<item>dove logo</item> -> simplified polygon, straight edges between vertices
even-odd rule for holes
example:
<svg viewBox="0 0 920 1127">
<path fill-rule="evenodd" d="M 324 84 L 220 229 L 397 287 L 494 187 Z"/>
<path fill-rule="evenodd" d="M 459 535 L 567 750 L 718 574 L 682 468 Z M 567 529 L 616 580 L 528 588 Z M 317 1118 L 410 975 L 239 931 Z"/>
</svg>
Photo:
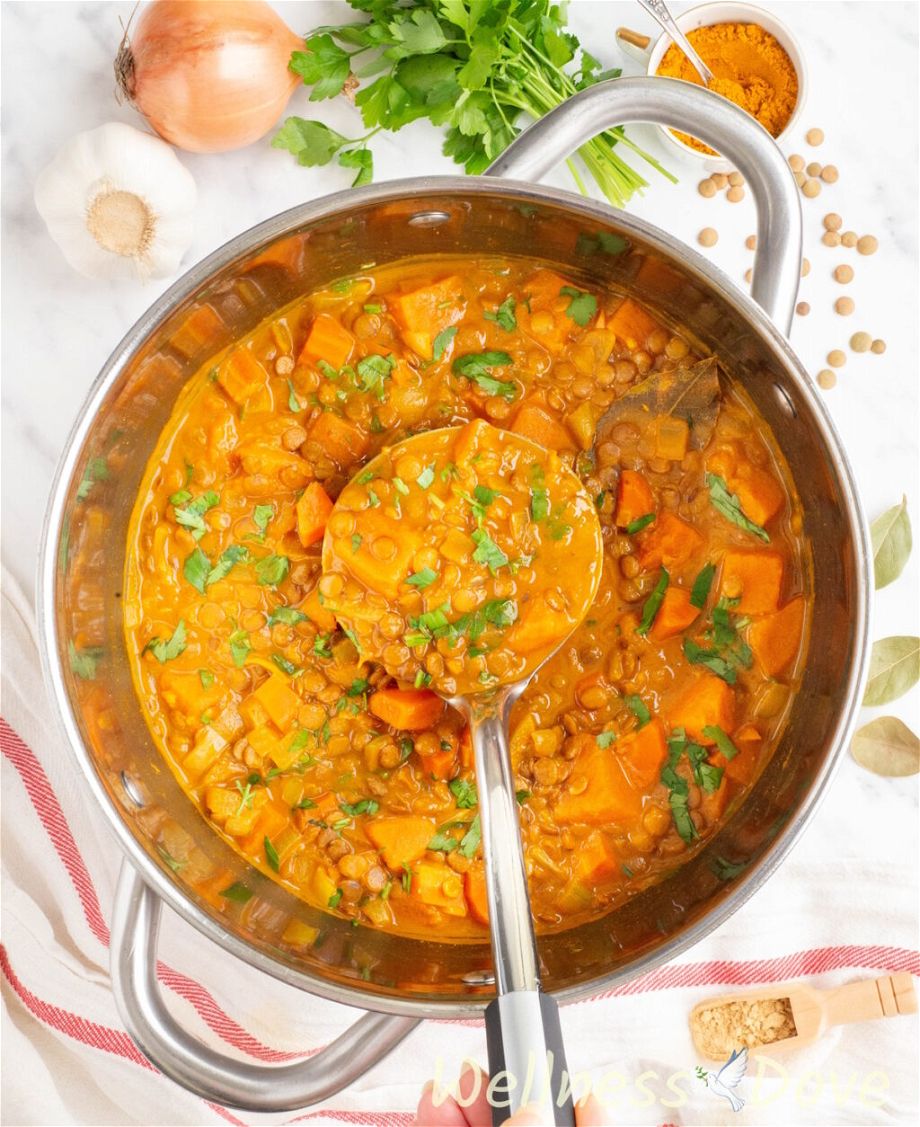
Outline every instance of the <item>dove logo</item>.
<svg viewBox="0 0 920 1127">
<path fill-rule="evenodd" d="M 748 1060 L 748 1051 L 745 1047 L 740 1053 L 733 1050 L 729 1058 L 717 1073 L 709 1072 L 697 1065 L 696 1075 L 715 1095 L 728 1099 L 734 1112 L 741 1111 L 745 1101 L 734 1092 L 745 1074 Z"/>
</svg>

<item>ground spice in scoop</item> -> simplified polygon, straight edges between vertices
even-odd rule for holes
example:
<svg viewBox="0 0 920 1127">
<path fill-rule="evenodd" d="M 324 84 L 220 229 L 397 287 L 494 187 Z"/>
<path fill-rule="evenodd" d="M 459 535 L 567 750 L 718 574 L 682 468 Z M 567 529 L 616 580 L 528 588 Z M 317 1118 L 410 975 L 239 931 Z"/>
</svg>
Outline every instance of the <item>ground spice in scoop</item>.
<svg viewBox="0 0 920 1127">
<path fill-rule="evenodd" d="M 796 1030 L 789 998 L 741 1000 L 695 1011 L 691 1018 L 691 1030 L 694 1041 L 702 1051 L 714 1058 L 726 1057 L 734 1050 L 744 1047 L 751 1049 L 795 1036 Z"/>
<path fill-rule="evenodd" d="M 759 121 L 772 136 L 777 137 L 785 129 L 795 108 L 798 97 L 798 76 L 789 56 L 773 35 L 757 24 L 739 23 L 720 23 L 688 31 L 689 41 L 715 76 L 709 88 L 738 105 Z M 679 47 L 673 44 L 666 50 L 656 74 L 702 84 L 699 76 Z M 701 152 L 712 153 L 711 149 L 695 139 L 678 132 L 680 140 Z"/>
</svg>

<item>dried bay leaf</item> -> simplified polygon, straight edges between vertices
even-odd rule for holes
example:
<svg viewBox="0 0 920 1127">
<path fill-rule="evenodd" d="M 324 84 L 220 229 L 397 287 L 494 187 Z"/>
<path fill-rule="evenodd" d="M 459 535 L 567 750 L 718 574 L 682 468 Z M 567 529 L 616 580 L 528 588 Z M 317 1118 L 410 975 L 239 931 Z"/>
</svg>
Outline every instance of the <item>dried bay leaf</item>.
<svg viewBox="0 0 920 1127">
<path fill-rule="evenodd" d="M 891 508 L 872 522 L 871 529 L 875 583 L 876 589 L 882 589 L 898 578 L 906 564 L 912 550 L 912 535 L 910 522 L 907 510 L 907 498 L 903 496 L 901 503 Z"/>
<path fill-rule="evenodd" d="M 598 423 L 596 444 L 602 443 L 615 425 L 625 421 L 641 424 L 651 418 L 671 416 L 685 420 L 690 428 L 690 447 L 703 450 L 709 442 L 717 420 L 721 394 L 717 360 L 712 356 L 690 366 L 656 373 L 635 386 L 612 405 Z"/>
<path fill-rule="evenodd" d="M 920 678 L 920 636 L 890 636 L 874 643 L 870 662 L 869 677 L 863 703 L 867 706 L 875 706 L 889 703 L 906 693 Z"/>
<path fill-rule="evenodd" d="M 858 730 L 854 735 L 851 747 L 851 755 L 860 765 L 878 775 L 889 777 L 902 777 L 920 773 L 920 740 L 899 718 L 887 716 L 877 718 Z"/>
</svg>

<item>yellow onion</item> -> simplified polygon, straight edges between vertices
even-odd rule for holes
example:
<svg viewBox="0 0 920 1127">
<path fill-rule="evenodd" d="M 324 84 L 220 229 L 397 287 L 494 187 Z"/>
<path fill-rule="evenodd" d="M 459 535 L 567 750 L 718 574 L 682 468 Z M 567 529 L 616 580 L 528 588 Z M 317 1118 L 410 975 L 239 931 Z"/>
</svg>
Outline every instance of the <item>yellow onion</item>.
<svg viewBox="0 0 920 1127">
<path fill-rule="evenodd" d="M 160 136 L 177 147 L 191 152 L 212 153 L 237 149 L 258 140 L 275 126 L 300 79 L 288 69 L 291 52 L 303 48 L 303 40 L 290 30 L 267 3 L 256 0 L 154 0 L 146 6 L 129 41 L 127 32 L 114 63 L 118 86 Z"/>
</svg>

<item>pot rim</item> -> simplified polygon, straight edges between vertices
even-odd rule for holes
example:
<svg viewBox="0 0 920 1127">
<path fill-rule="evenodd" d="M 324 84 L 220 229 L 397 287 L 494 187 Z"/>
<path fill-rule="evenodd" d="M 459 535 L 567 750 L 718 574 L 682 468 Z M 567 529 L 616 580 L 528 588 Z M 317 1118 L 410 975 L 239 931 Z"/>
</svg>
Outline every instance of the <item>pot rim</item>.
<svg viewBox="0 0 920 1127">
<path fill-rule="evenodd" d="M 512 195 L 527 202 L 567 206 L 581 215 L 607 224 L 613 211 L 619 227 L 680 260 L 752 325 L 796 381 L 834 458 L 853 536 L 856 557 L 854 659 L 831 750 L 792 818 L 750 870 L 741 875 L 721 902 L 659 948 L 595 980 L 554 993 L 560 1003 L 587 1000 L 676 958 L 722 924 L 764 884 L 785 858 L 813 817 L 836 771 L 856 721 L 868 671 L 871 560 L 869 535 L 850 464 L 829 414 L 786 338 L 758 305 L 717 268 L 686 244 L 642 219 L 569 191 L 517 180 L 452 176 L 406 178 L 344 190 L 292 207 L 236 235 L 189 269 L 146 310 L 117 344 L 91 386 L 68 435 L 55 472 L 43 524 L 36 586 L 39 645 L 43 670 L 58 721 L 86 781 L 127 859 L 145 881 L 183 920 L 231 954 L 284 983 L 335 1002 L 390 1014 L 435 1018 L 479 1016 L 491 998 L 483 995 L 452 1001 L 364 993 L 359 987 L 331 982 L 274 959 L 229 932 L 197 906 L 140 845 L 106 789 L 83 742 L 69 698 L 57 643 L 55 612 L 56 562 L 66 498 L 77 460 L 102 403 L 134 353 L 159 322 L 219 270 L 260 242 L 284 236 L 299 226 L 331 216 L 344 207 L 438 195 Z"/>
</svg>

